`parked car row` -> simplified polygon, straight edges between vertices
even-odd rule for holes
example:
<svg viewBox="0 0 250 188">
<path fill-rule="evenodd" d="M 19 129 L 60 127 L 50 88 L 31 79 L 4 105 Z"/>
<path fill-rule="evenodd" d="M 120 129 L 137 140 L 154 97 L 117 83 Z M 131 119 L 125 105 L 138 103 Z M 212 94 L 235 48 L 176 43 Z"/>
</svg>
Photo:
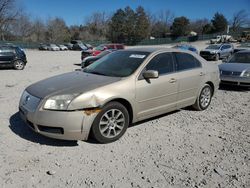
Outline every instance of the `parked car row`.
<svg viewBox="0 0 250 188">
<path fill-rule="evenodd" d="M 40 44 L 39 46 L 39 50 L 46 50 L 53 51 L 57 51 L 62 50 L 60 51 L 69 50 L 76 50 L 80 51 L 85 50 L 90 50 L 94 48 L 89 44 L 84 43 L 80 41 L 74 40 L 69 43 L 56 45 L 57 44 Z"/>
</svg>

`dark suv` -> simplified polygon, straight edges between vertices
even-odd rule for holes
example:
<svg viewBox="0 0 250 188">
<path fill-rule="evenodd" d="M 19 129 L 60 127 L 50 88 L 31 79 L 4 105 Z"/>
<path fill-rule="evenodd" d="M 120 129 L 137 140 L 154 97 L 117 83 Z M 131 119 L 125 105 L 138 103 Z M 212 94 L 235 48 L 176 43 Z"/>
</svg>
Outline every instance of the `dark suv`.
<svg viewBox="0 0 250 188">
<path fill-rule="evenodd" d="M 19 70 L 25 69 L 24 68 L 27 62 L 26 55 L 22 49 L 16 46 L 9 46 L 11 45 L 3 46 L 4 45 L 0 46 L 0 67 L 14 67 L 14 69 Z"/>
</svg>

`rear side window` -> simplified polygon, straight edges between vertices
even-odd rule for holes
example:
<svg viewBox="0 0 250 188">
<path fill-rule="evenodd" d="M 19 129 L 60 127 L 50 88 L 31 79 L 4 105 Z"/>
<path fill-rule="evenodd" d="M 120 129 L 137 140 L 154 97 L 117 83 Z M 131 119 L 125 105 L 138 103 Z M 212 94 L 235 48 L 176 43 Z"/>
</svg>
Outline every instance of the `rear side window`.
<svg viewBox="0 0 250 188">
<path fill-rule="evenodd" d="M 177 71 L 179 71 L 191 69 L 197 68 L 201 67 L 201 63 L 193 56 L 191 54 L 183 53 L 174 53 L 176 58 L 176 67 Z"/>
<path fill-rule="evenodd" d="M 171 53 L 162 53 L 157 55 L 148 63 L 147 67 L 146 65 L 146 70 L 155 70 L 159 72 L 159 75 L 169 73 L 174 72 L 174 64 L 173 59 Z"/>
<path fill-rule="evenodd" d="M 3 53 L 15 53 L 15 50 L 13 48 L 9 47 L 0 47 L 0 51 Z"/>
</svg>

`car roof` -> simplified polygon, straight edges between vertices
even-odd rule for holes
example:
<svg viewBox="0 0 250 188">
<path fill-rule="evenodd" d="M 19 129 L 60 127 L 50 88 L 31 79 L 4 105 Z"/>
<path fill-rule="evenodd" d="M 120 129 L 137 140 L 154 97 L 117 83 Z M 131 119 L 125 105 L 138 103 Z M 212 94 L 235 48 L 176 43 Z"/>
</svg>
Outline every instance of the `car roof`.
<svg viewBox="0 0 250 188">
<path fill-rule="evenodd" d="M 149 52 L 151 53 L 160 51 L 173 52 L 185 52 L 185 53 L 188 51 L 176 48 L 160 47 L 134 47 L 132 48 L 126 49 L 126 51 L 138 51 L 145 52 Z"/>
</svg>

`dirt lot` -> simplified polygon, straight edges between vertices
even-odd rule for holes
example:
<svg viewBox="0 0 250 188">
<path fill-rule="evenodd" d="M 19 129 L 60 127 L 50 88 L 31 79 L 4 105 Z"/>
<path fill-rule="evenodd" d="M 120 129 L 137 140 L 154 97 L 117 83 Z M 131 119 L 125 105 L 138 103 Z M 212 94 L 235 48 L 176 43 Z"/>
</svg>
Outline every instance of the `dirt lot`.
<svg viewBox="0 0 250 188">
<path fill-rule="evenodd" d="M 44 137 L 32 132 L 20 119 L 17 113 L 19 99 L 22 92 L 28 85 L 42 79 L 78 68 L 74 63 L 79 63 L 80 57 L 80 52 L 43 52 L 26 50 L 29 63 L 24 71 L 7 70 L 0 70 L 0 183 L 0 187 L 123 187 L 235 187 L 250 187 L 250 91 L 234 88 L 220 89 L 213 99 L 211 105 L 206 111 L 198 112 L 188 109 L 184 109 L 131 126 L 120 140 L 110 144 L 100 145 L 90 140 L 86 142 L 81 141 L 75 142 L 55 140 Z M 197 44 L 199 49 L 203 45 Z"/>
</svg>

